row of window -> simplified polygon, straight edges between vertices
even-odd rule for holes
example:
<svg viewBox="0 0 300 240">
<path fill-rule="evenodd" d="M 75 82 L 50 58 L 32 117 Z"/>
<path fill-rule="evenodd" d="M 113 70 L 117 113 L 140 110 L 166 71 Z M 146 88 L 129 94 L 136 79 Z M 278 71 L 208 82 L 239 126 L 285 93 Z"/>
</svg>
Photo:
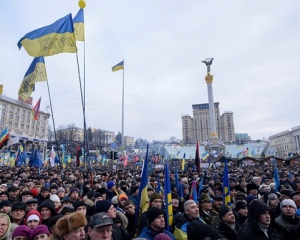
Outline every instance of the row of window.
<svg viewBox="0 0 300 240">
<path fill-rule="evenodd" d="M 289 149 L 289 145 L 284 145 L 286 146 L 278 146 L 277 145 L 276 150 L 285 150 Z"/>
</svg>

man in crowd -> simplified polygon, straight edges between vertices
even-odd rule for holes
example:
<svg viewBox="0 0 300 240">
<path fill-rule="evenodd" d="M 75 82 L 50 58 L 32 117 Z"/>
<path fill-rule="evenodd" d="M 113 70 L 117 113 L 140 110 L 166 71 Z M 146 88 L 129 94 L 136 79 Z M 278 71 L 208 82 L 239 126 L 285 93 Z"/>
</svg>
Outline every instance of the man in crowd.
<svg viewBox="0 0 300 240">
<path fill-rule="evenodd" d="M 20 202 L 14 202 L 12 205 L 10 216 L 11 218 L 11 222 L 16 224 L 21 225 L 25 216 L 27 207 L 26 203 Z"/>
<path fill-rule="evenodd" d="M 136 207 L 132 201 L 131 200 L 127 200 L 124 204 L 124 208 L 125 216 L 127 217 L 128 221 L 128 225 L 126 230 L 128 231 L 131 236 L 135 236 L 136 230 L 137 230 L 135 226 L 135 207 Z"/>
<path fill-rule="evenodd" d="M 4 214 L 10 215 L 11 211 L 11 204 L 8 200 L 4 200 L 0 202 L 0 212 L 2 213 L 6 213 Z"/>
<path fill-rule="evenodd" d="M 207 194 L 203 193 L 198 199 L 199 205 L 200 215 L 201 219 L 203 219 L 205 223 L 210 225 L 216 229 L 218 229 L 220 218 L 219 220 L 219 216 L 217 212 L 213 211 L 212 206 L 212 200 Z"/>
<path fill-rule="evenodd" d="M 172 240 L 175 240 L 175 237 L 169 231 L 165 230 L 164 231 L 165 225 L 164 212 L 163 210 L 156 207 L 151 207 L 147 212 L 147 219 L 149 224 L 145 227 L 139 235 L 140 238 L 145 238 L 149 240 L 154 240 L 154 239 L 158 234 L 163 233 L 167 234 Z"/>
<path fill-rule="evenodd" d="M 219 231 L 220 235 L 224 236 L 227 240 L 236 240 L 237 238 L 237 234 L 240 228 L 238 224 L 236 223 L 234 214 L 232 210 L 228 206 L 224 205 L 223 204 L 220 208 L 219 212 L 219 216 L 221 220 L 219 224 Z"/>
<path fill-rule="evenodd" d="M 287 200 L 283 200 L 280 204 L 280 209 L 281 211 L 280 216 L 278 216 L 275 220 L 276 224 L 280 227 L 279 236 L 278 240 L 279 239 L 285 240 L 290 230 L 291 227 L 296 226 L 300 224 L 300 219 L 296 214 L 297 207 L 294 201 L 290 199 L 285 199 Z"/>
<path fill-rule="evenodd" d="M 238 201 L 235 205 L 234 211 L 233 211 L 235 216 L 236 222 L 239 226 L 240 227 L 242 227 L 248 218 L 248 207 L 246 203 L 241 201 L 239 203 Z"/>
<path fill-rule="evenodd" d="M 32 210 L 37 210 L 38 208 L 38 200 L 34 198 L 33 198 L 31 199 L 30 199 L 26 201 L 27 206 L 27 210 L 28 212 Z"/>
<path fill-rule="evenodd" d="M 93 215 L 89 222 L 88 227 L 87 240 L 109 240 L 112 238 L 113 228 L 113 221 L 109 216 L 109 215 L 103 212 Z"/>
</svg>

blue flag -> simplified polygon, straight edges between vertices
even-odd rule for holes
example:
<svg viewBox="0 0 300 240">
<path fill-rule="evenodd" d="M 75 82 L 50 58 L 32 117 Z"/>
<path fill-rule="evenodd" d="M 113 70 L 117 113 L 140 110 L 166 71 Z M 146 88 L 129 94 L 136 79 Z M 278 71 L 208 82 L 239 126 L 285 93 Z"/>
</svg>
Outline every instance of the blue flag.
<svg viewBox="0 0 300 240">
<path fill-rule="evenodd" d="M 228 171 L 227 160 L 225 157 L 225 164 L 223 178 L 223 199 L 224 205 L 231 206 L 230 189 L 229 181 L 228 176 Z"/>
<path fill-rule="evenodd" d="M 278 192 L 278 187 L 280 186 L 280 182 L 279 179 L 277 167 L 275 165 L 274 170 L 274 176 L 275 188 L 275 192 Z"/>
<path fill-rule="evenodd" d="M 78 12 L 76 16 L 74 17 L 73 21 L 74 29 L 75 39 L 78 41 L 84 41 L 85 36 L 84 31 L 84 10 L 81 8 Z"/>
<path fill-rule="evenodd" d="M 148 181 L 148 150 L 149 146 L 147 144 L 147 149 L 145 158 L 142 169 L 141 178 L 141 182 L 139 188 L 139 192 L 138 199 L 136 207 L 136 214 L 135 219 L 136 227 L 138 227 L 138 221 L 140 214 L 141 214 L 147 211 L 149 206 L 148 199 L 148 193 L 147 189 Z"/>
<path fill-rule="evenodd" d="M 55 54 L 66 52 L 73 53 L 77 52 L 76 41 L 75 39 L 73 22 L 71 13 L 58 20 L 52 24 L 35 30 L 28 33 L 23 37 L 19 40 L 18 44 L 19 50 L 23 46 L 29 55 L 33 57 L 47 56 L 51 56 Z"/>
<path fill-rule="evenodd" d="M 168 164 L 166 162 L 165 167 L 165 193 L 164 191 L 165 196 L 166 214 L 166 230 L 170 232 L 173 224 L 173 213 L 172 198 L 171 193 L 170 180 L 168 168 Z"/>
</svg>

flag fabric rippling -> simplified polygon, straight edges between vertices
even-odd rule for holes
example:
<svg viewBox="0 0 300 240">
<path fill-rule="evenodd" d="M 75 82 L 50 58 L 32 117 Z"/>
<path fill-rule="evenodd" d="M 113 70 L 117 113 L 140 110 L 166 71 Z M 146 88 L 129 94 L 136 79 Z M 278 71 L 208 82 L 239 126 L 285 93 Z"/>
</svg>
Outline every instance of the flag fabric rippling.
<svg viewBox="0 0 300 240">
<path fill-rule="evenodd" d="M 165 197 L 166 213 L 166 229 L 170 232 L 173 224 L 173 213 L 172 198 L 171 193 L 170 180 L 168 168 L 168 164 L 166 162 L 165 167 L 165 186 L 164 193 Z"/>
<path fill-rule="evenodd" d="M 228 176 L 228 169 L 227 160 L 225 157 L 225 164 L 223 178 L 223 199 L 224 205 L 231 206 L 230 189 L 229 181 Z"/>
</svg>

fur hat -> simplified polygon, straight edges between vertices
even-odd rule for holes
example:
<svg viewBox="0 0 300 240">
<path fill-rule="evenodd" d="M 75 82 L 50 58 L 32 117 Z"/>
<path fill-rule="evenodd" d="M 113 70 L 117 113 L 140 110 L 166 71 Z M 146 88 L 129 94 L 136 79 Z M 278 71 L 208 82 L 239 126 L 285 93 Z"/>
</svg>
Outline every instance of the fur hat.
<svg viewBox="0 0 300 240">
<path fill-rule="evenodd" d="M 80 227 L 84 227 L 87 225 L 87 221 L 85 215 L 80 211 L 78 211 L 59 219 L 56 224 L 57 228 L 59 232 L 60 237 L 62 237 L 67 234 L 72 232 L 78 228 Z"/>
<path fill-rule="evenodd" d="M 154 200 L 158 199 L 161 199 L 162 201 L 162 195 L 157 193 L 153 193 L 150 198 L 150 202 L 151 204 Z"/>
</svg>

